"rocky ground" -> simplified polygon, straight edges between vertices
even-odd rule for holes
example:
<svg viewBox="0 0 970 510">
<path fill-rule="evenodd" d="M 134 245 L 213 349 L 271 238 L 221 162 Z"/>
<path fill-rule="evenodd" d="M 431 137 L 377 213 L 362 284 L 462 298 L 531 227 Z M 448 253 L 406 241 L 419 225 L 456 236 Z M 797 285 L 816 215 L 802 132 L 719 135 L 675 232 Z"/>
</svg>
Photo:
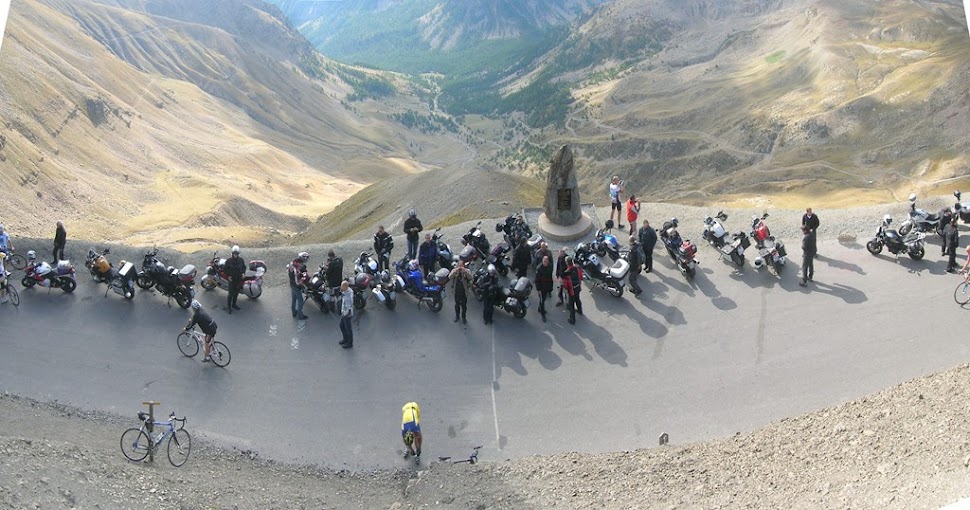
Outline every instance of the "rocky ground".
<svg viewBox="0 0 970 510">
<path fill-rule="evenodd" d="M 218 449 L 196 435 L 190 458 L 182 468 L 174 468 L 162 457 L 153 464 L 128 462 L 119 451 L 119 436 L 135 419 L 87 412 L 55 404 L 36 402 L 6 394 L 0 397 L 0 506 L 7 508 L 144 508 L 149 509 L 272 508 L 454 508 L 469 509 L 576 508 L 936 508 L 970 494 L 970 404 L 970 364 L 949 371 L 908 382 L 859 400 L 779 422 L 755 432 L 710 442 L 604 454 L 568 454 L 468 464 L 448 464 L 425 458 L 423 467 L 410 471 L 336 472 L 317 467 L 280 465 L 243 451 Z"/>
<path fill-rule="evenodd" d="M 683 445 L 674 436 L 670 445 L 648 450 L 599 454 L 569 454 L 453 465 L 426 458 L 422 468 L 404 471 L 338 472 L 323 467 L 282 465 L 249 452 L 224 449 L 195 436 L 192 455 L 186 466 L 176 470 L 161 457 L 153 465 L 128 463 L 119 450 L 120 434 L 135 423 L 134 415 L 120 417 L 27 400 L 7 393 L 0 397 L 0 508 L 416 508 L 431 507 L 456 508 L 818 508 L 936 508 L 970 494 L 970 428 L 965 426 L 970 410 L 969 365 L 963 365 L 950 371 L 908 382 L 860 400 L 782 421 L 761 430 L 709 442 Z M 846 210 L 818 210 L 822 223 L 820 237 L 863 244 L 886 212 L 904 220 L 908 203 Z M 682 220 L 682 232 L 699 235 L 703 217 L 716 211 L 666 204 L 644 204 L 644 215 L 658 222 L 675 215 Z M 297 248 L 248 249 L 243 255 L 270 261 L 269 285 L 283 285 L 283 267 Z M 772 210 L 769 222 L 774 233 L 796 245 L 799 211 Z M 331 245 L 311 245 L 312 263 L 321 261 L 331 246 L 345 257 L 348 269 L 352 254 L 368 247 L 369 240 L 357 239 Z M 728 226 L 734 231 L 746 228 L 756 210 L 729 210 Z M 175 265 L 190 261 L 204 267 L 205 253 L 187 255 L 166 250 L 162 255 Z M 112 245 L 114 256 L 139 260 L 143 249 Z M 468 223 L 445 229 L 446 238 L 455 245 Z M 46 240 L 24 240 L 19 249 L 34 247 L 45 253 Z M 74 240 L 69 246 L 76 260 L 87 244 Z M 947 202 L 943 197 L 920 205 L 933 210 Z M 594 214 L 604 219 L 609 213 L 601 207 Z"/>
</svg>

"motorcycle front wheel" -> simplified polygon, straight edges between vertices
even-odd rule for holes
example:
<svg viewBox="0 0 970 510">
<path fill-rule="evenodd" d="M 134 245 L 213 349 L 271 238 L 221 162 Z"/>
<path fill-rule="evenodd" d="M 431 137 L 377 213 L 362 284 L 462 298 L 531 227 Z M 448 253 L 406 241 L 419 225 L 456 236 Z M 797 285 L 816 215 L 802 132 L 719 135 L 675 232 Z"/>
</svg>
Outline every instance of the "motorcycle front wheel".
<svg viewBox="0 0 970 510">
<path fill-rule="evenodd" d="M 913 226 L 911 223 L 904 223 L 900 228 L 898 232 L 900 236 L 904 236 L 908 234 L 912 230 Z"/>
<path fill-rule="evenodd" d="M 137 277 L 136 284 L 142 289 L 147 290 L 154 286 L 154 279 L 147 275 L 140 275 Z"/>
<path fill-rule="evenodd" d="M 353 297 L 353 305 L 355 309 L 360 310 L 365 308 L 366 304 L 366 298 L 359 294 L 355 294 Z"/>
<path fill-rule="evenodd" d="M 868 250 L 871 254 L 876 255 L 880 254 L 883 248 L 883 244 L 877 240 L 873 239 L 868 242 L 866 246 Z"/>
<path fill-rule="evenodd" d="M 186 290 L 182 289 L 175 294 L 174 298 L 179 307 L 183 309 L 187 309 L 191 303 L 191 299 L 188 292 Z"/>
<path fill-rule="evenodd" d="M 200 284 L 205 290 L 210 291 L 217 287 L 217 283 L 215 279 L 207 276 L 208 277 L 204 277 L 200 280 Z"/>
<path fill-rule="evenodd" d="M 738 254 L 737 251 L 732 251 L 731 255 L 731 259 L 733 263 L 740 267 L 743 266 L 744 262 L 743 256 Z"/>
<path fill-rule="evenodd" d="M 23 287 L 26 288 L 30 288 L 36 283 L 33 278 L 27 277 L 29 276 L 24 276 L 21 282 Z"/>
<path fill-rule="evenodd" d="M 74 279 L 67 277 L 60 277 L 60 287 L 64 293 L 72 293 L 76 288 L 76 282 Z"/>
<path fill-rule="evenodd" d="M 128 300 L 129 300 L 133 299 L 135 292 L 133 288 L 130 288 L 126 287 L 124 293 L 124 298 Z"/>
<path fill-rule="evenodd" d="M 908 251 L 908 255 L 914 260 L 920 260 L 924 257 L 925 253 L 925 248 L 921 245 L 916 246 Z"/>
<path fill-rule="evenodd" d="M 523 306 L 520 306 L 513 311 L 513 316 L 520 319 L 525 317 L 527 313 L 527 309 Z"/>
</svg>

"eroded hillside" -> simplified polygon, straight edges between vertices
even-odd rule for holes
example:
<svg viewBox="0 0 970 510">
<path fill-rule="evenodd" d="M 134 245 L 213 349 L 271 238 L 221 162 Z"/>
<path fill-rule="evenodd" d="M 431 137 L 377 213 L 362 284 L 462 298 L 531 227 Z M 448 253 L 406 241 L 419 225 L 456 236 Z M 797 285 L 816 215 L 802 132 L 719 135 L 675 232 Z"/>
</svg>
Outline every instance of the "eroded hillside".
<svg viewBox="0 0 970 510">
<path fill-rule="evenodd" d="M 365 185 L 384 178 L 419 171 L 464 155 L 465 147 L 449 137 L 425 135 L 347 101 L 362 73 L 333 63 L 316 54 L 272 6 L 246 0 L 220 0 L 201 4 L 184 0 L 140 1 L 33 0 L 13 3 L 0 62 L 0 185 L 8 192 L 0 207 L 0 218 L 15 235 L 48 235 L 56 218 L 65 220 L 72 237 L 180 245 L 188 250 L 209 243 L 266 241 L 267 234 L 296 232 Z"/>
</svg>

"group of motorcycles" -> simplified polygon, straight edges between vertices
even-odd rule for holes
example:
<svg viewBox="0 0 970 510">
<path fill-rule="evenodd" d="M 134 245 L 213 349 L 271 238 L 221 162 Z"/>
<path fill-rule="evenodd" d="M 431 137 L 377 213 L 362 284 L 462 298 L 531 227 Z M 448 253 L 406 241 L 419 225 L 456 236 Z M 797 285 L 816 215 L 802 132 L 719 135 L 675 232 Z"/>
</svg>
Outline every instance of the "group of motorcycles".
<svg viewBox="0 0 970 510">
<path fill-rule="evenodd" d="M 953 195 L 956 199 L 954 206 L 945 208 L 933 215 L 924 209 L 916 207 L 917 194 L 909 195 L 910 208 L 907 219 L 901 224 L 898 231 L 890 228 L 892 221 L 891 215 L 885 215 L 875 235 L 867 244 L 867 250 L 874 255 L 878 255 L 885 248 L 894 255 L 906 254 L 914 260 L 921 260 L 925 254 L 925 243 L 926 233 L 934 231 L 939 235 L 943 237 L 945 226 L 956 216 L 965 223 L 970 223 L 970 204 L 960 203 L 961 191 L 954 191 Z"/>
<path fill-rule="evenodd" d="M 766 221 L 769 215 L 766 211 L 760 216 L 752 216 L 749 232 L 740 231 L 731 235 L 724 226 L 727 216 L 723 211 L 719 211 L 714 217 L 705 217 L 702 235 L 707 242 L 720 252 L 720 256 L 728 257 L 736 266 L 743 267 L 745 260 L 745 252 L 751 245 L 753 240 L 757 253 L 752 263 L 756 269 L 771 268 L 776 274 L 780 275 L 787 261 L 787 252 L 784 242 L 771 234 Z"/>
</svg>

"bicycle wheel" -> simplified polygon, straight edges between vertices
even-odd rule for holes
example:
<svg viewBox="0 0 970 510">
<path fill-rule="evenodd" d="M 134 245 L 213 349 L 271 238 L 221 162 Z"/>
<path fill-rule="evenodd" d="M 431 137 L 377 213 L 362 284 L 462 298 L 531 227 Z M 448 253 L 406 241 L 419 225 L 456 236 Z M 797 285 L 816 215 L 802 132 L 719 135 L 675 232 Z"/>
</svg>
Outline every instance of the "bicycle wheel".
<svg viewBox="0 0 970 510">
<path fill-rule="evenodd" d="M 141 461 L 148 456 L 151 443 L 147 434 L 142 430 L 135 428 L 130 428 L 123 433 L 121 437 L 121 449 L 123 453 L 129 460 L 137 462 Z"/>
<path fill-rule="evenodd" d="M 22 270 L 26 267 L 27 263 L 26 258 L 19 254 L 11 254 L 7 259 L 12 267 L 17 270 Z"/>
<path fill-rule="evenodd" d="M 18 291 L 13 287 L 12 283 L 8 283 L 6 290 L 8 298 L 12 304 L 16 307 L 18 307 L 20 303 L 20 299 Z"/>
<path fill-rule="evenodd" d="M 181 467 L 188 459 L 191 449 L 191 438 L 188 432 L 183 429 L 178 429 L 170 436 L 167 447 L 167 453 L 170 463 L 176 467 Z"/>
<path fill-rule="evenodd" d="M 191 333 L 184 331 L 178 335 L 177 340 L 178 347 L 182 354 L 188 357 L 194 357 L 199 351 L 199 345 Z"/>
<path fill-rule="evenodd" d="M 212 341 L 210 351 L 210 358 L 213 364 L 219 367 L 225 367 L 231 362 L 231 354 L 226 345 L 218 341 Z"/>
<path fill-rule="evenodd" d="M 962 306 L 970 302 L 970 282 L 960 282 L 956 288 L 954 292 L 954 298 L 957 304 Z"/>
</svg>

